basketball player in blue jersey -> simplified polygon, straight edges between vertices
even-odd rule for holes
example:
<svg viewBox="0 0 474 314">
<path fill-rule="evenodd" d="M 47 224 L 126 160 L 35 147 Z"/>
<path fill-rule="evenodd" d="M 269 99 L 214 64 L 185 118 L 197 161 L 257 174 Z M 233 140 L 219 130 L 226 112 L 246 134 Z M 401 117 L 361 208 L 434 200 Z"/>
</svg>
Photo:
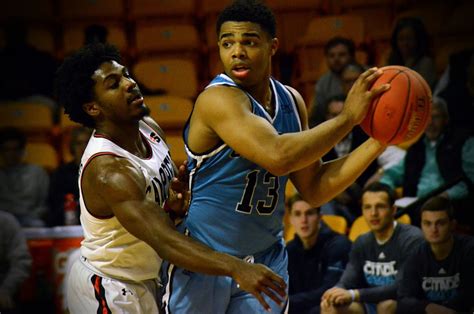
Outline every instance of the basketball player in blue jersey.
<svg viewBox="0 0 474 314">
<path fill-rule="evenodd" d="M 157 292 L 159 288 L 158 275 L 162 258 L 189 270 L 213 275 L 228 276 L 237 281 L 243 289 L 261 299 L 264 293 L 279 303 L 278 295 L 285 296 L 285 281 L 263 265 L 254 265 L 237 258 L 215 251 L 179 233 L 164 209 L 179 201 L 168 188 L 175 172 L 162 130 L 153 120 L 146 116 L 147 110 L 140 90 L 124 66 L 120 64 L 120 57 L 115 47 L 101 44 L 93 44 L 85 47 L 64 61 L 57 74 L 58 99 L 72 120 L 95 129 L 82 156 L 79 174 L 81 221 L 84 232 L 84 239 L 81 244 L 81 258 L 74 263 L 67 279 L 68 306 L 71 313 L 158 313 Z"/>
<path fill-rule="evenodd" d="M 218 75 L 199 96 L 184 132 L 185 145 L 189 156 L 188 165 L 190 172 L 191 203 L 184 227 L 189 236 L 216 250 L 230 254 L 252 263 L 264 263 L 288 281 L 286 253 L 282 238 L 285 186 L 289 177 L 305 200 L 315 207 L 325 203 L 348 187 L 386 147 L 375 140 L 369 139 L 349 155 L 336 161 L 322 164 L 319 159 L 349 133 L 353 127 L 362 121 L 372 99 L 388 89 L 388 84 L 368 92 L 370 84 L 383 72 L 374 68 L 363 73 L 350 91 L 343 111 L 339 116 L 308 131 L 306 106 L 300 94 L 271 77 L 271 60 L 278 47 L 274 17 L 271 11 L 261 3 L 250 0 L 239 0 L 224 9 L 217 21 L 218 46 L 225 73 Z M 230 278 L 202 275 L 185 271 L 173 265 L 162 264 L 163 275 L 168 275 L 168 284 L 164 299 L 168 313 L 260 313 L 267 309 L 277 314 L 286 310 L 287 302 L 282 306 L 261 295 L 255 299 Z"/>
</svg>

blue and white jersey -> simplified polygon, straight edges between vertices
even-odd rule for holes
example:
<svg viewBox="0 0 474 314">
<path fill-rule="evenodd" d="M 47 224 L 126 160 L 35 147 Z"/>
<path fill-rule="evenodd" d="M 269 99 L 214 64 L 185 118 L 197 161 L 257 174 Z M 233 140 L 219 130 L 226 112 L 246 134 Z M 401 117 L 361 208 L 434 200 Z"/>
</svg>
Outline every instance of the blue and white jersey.
<svg viewBox="0 0 474 314">
<path fill-rule="evenodd" d="M 263 251 L 282 239 L 282 221 L 284 213 L 285 188 L 288 176 L 277 177 L 258 165 L 240 156 L 225 143 L 203 154 L 193 153 L 188 146 L 189 125 L 185 126 L 184 139 L 188 156 L 188 165 L 190 177 L 191 203 L 186 221 L 186 227 L 189 231 L 191 236 L 216 250 L 237 256 L 253 255 Z M 252 96 L 243 90 L 249 97 L 254 114 L 264 118 L 281 134 L 302 131 L 301 123 L 296 103 L 292 94 L 278 81 L 271 79 L 271 86 L 275 101 L 275 113 L 273 119 Z M 218 85 L 230 86 L 239 88 L 226 74 L 219 74 L 206 88 Z"/>
</svg>

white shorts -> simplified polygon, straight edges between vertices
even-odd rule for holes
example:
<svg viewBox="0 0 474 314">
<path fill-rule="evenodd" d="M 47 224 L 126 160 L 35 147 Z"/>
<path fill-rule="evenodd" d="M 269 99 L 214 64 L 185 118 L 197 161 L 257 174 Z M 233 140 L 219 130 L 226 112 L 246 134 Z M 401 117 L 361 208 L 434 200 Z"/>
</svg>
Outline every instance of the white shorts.
<svg viewBox="0 0 474 314">
<path fill-rule="evenodd" d="M 158 280 L 149 280 L 141 282 L 136 282 L 120 281 L 116 279 L 109 278 L 99 274 L 89 265 L 84 257 L 80 257 L 80 259 L 75 261 L 70 272 L 67 276 L 67 302 L 70 313 L 74 314 L 93 313 L 142 313 L 146 314 L 151 313 L 159 313 L 157 302 L 158 298 L 159 286 Z"/>
</svg>

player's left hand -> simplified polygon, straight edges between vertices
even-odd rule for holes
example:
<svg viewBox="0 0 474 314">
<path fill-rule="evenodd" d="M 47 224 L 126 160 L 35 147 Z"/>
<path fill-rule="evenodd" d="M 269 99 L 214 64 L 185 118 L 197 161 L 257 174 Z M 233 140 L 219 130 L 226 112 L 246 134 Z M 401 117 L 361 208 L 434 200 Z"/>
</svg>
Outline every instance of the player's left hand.
<svg viewBox="0 0 474 314">
<path fill-rule="evenodd" d="M 242 262 L 234 271 L 232 276 L 237 283 L 239 288 L 248 292 L 255 296 L 261 305 L 269 312 L 271 308 L 265 300 L 263 295 L 266 295 L 280 306 L 283 307 L 287 298 L 286 289 L 286 284 L 284 280 L 263 264 L 255 264 L 244 262 Z"/>
<path fill-rule="evenodd" d="M 167 200 L 166 199 L 166 204 L 167 210 L 170 210 L 170 215 L 173 219 L 176 218 L 181 218 L 185 216 L 189 207 L 190 197 L 190 191 L 184 191 L 178 194 L 175 190 L 171 189 L 169 191 L 169 196 Z"/>
<path fill-rule="evenodd" d="M 174 178 L 172 178 L 169 192 L 169 196 L 166 202 L 167 207 L 172 210 L 172 217 L 183 217 L 186 215 L 189 205 L 190 198 L 189 183 L 189 173 L 187 169 L 187 161 L 186 161 L 178 167 L 178 172 Z"/>
<path fill-rule="evenodd" d="M 171 182 L 171 188 L 174 192 L 179 193 L 183 193 L 189 190 L 189 173 L 187 169 L 187 161 L 184 161 L 178 168 L 178 172 Z"/>
</svg>

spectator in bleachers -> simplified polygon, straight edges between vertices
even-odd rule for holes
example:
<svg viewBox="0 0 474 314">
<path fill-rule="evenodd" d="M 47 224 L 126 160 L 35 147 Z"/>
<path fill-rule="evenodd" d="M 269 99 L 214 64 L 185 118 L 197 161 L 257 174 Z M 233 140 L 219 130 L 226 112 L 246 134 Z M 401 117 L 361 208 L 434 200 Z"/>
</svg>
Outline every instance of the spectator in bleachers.
<svg viewBox="0 0 474 314">
<path fill-rule="evenodd" d="M 416 250 L 412 254 L 407 261 L 402 274 L 398 290 L 399 299 L 397 312 L 401 314 L 406 313 L 471 313 L 474 309 L 474 237 L 459 235 L 453 233 L 454 228 L 453 209 L 448 199 L 438 196 L 428 200 L 421 208 L 421 227 L 426 241 Z"/>
<path fill-rule="evenodd" d="M 342 93 L 347 96 L 348 93 L 357 79 L 362 73 L 366 71 L 366 67 L 354 61 L 350 63 L 343 67 L 341 74 L 342 89 Z"/>
<path fill-rule="evenodd" d="M 52 173 L 49 193 L 50 209 L 48 221 L 51 226 L 55 226 L 69 224 L 79 224 L 79 208 L 77 205 L 77 210 L 70 214 L 74 216 L 66 222 L 65 219 L 65 204 L 67 195 L 73 195 L 73 200 L 77 203 L 79 199 L 78 180 L 79 167 L 82 155 L 87 145 L 91 134 L 91 129 L 84 127 L 76 127 L 71 132 L 70 146 L 69 148 L 74 160 L 60 166 Z"/>
<path fill-rule="evenodd" d="M 92 24 L 88 26 L 87 26 L 84 31 L 84 45 L 92 44 L 97 43 L 103 43 L 103 44 L 107 43 L 108 31 L 106 27 L 102 25 L 96 24 Z"/>
<path fill-rule="evenodd" d="M 474 134 L 474 124 L 472 123 L 474 115 L 474 49 L 468 49 L 454 54 L 450 56 L 448 66 L 436 88 L 434 94 L 446 100 L 450 117 L 450 122 L 453 128 L 465 128 L 470 130 Z"/>
<path fill-rule="evenodd" d="M 345 191 L 337 196 L 327 204 L 322 205 L 321 210 L 323 214 L 341 215 L 347 219 L 349 226 L 360 213 L 359 202 L 361 190 L 367 179 L 373 175 L 377 169 L 377 162 L 373 161 L 367 168 L 349 188 Z M 368 137 L 360 127 L 356 126 L 346 137 L 337 144 L 325 155 L 322 158 L 324 162 L 337 159 L 347 155 L 361 145 Z M 346 98 L 343 94 L 339 94 L 330 98 L 325 108 L 325 119 L 328 120 L 334 118 L 342 112 L 344 106 L 344 102 Z"/>
<path fill-rule="evenodd" d="M 421 231 L 414 226 L 396 223 L 394 216 L 396 211 L 394 204 L 395 198 L 395 192 L 387 185 L 376 182 L 364 188 L 361 201 L 363 215 L 371 231 L 358 237 L 352 248 L 347 266 L 338 284 L 324 293 L 321 304 L 322 313 L 376 313 L 394 313 L 396 309 L 397 286 L 400 272 L 405 265 L 405 260 L 412 251 L 419 246 L 423 239 Z"/>
<path fill-rule="evenodd" d="M 340 278 L 347 263 L 351 244 L 347 238 L 331 230 L 321 219 L 320 208 L 314 208 L 301 198 L 300 194 L 296 194 L 288 200 L 290 222 L 296 233 L 294 239 L 287 244 L 289 262 L 288 269 L 290 281 L 289 286 L 290 313 L 300 314 L 311 313 L 315 314 L 320 312 L 319 306 L 322 295 L 325 291 L 336 284 Z"/>
<path fill-rule="evenodd" d="M 0 297 L 0 313 L 18 313 L 17 302 L 16 298 L 20 287 L 30 273 L 32 261 L 23 232 L 18 222 L 13 215 L 7 212 L 0 210 Z"/>
<path fill-rule="evenodd" d="M 391 50 L 387 61 L 387 65 L 401 65 L 412 69 L 419 73 L 426 81 L 431 88 L 433 88 L 436 81 L 436 71 L 434 61 L 429 54 L 429 37 L 423 23 L 420 19 L 413 17 L 403 17 L 398 20 L 392 33 L 391 40 Z"/>
<path fill-rule="evenodd" d="M 474 137 L 463 131 L 454 129 L 448 127 L 449 118 L 446 103 L 438 98 L 434 98 L 431 119 L 422 137 L 414 144 L 408 148 L 405 158 L 399 163 L 390 168 L 386 169 L 380 181 L 391 186 L 392 188 L 403 187 L 403 196 L 422 197 L 434 190 L 459 178 L 465 179 L 441 193 L 455 203 L 455 216 L 461 221 L 472 221 L 473 214 L 472 208 L 474 173 Z M 411 213 L 413 222 L 419 220 L 416 213 Z"/>
<path fill-rule="evenodd" d="M 8 101 L 13 100 L 29 100 L 48 105 L 55 108 L 56 104 L 52 99 L 52 95 L 54 74 L 57 66 L 56 60 L 47 53 L 38 50 L 27 42 L 27 29 L 24 23 L 17 21 L 10 21 L 5 28 L 5 46 L 0 52 L 0 67 L 2 71 L 0 78 L 0 100 Z"/>
<path fill-rule="evenodd" d="M 43 216 L 47 211 L 47 196 L 49 184 L 49 178 L 47 172 L 39 166 L 24 162 L 24 158 L 27 139 L 23 132 L 15 128 L 4 128 L 0 130 L 0 210 L 6 211 L 14 215 L 23 227 L 40 227 L 44 225 Z"/>
<path fill-rule="evenodd" d="M 311 115 L 309 121 L 311 127 L 319 124 L 324 121 L 325 103 L 326 105 L 330 97 L 343 93 L 341 75 L 343 68 L 348 64 L 354 61 L 355 57 L 355 45 L 352 40 L 340 37 L 336 37 L 328 41 L 328 42 L 324 48 L 324 52 L 326 57 L 326 61 L 329 68 L 329 71 L 320 77 L 315 86 L 315 95 L 311 109 Z"/>
</svg>

